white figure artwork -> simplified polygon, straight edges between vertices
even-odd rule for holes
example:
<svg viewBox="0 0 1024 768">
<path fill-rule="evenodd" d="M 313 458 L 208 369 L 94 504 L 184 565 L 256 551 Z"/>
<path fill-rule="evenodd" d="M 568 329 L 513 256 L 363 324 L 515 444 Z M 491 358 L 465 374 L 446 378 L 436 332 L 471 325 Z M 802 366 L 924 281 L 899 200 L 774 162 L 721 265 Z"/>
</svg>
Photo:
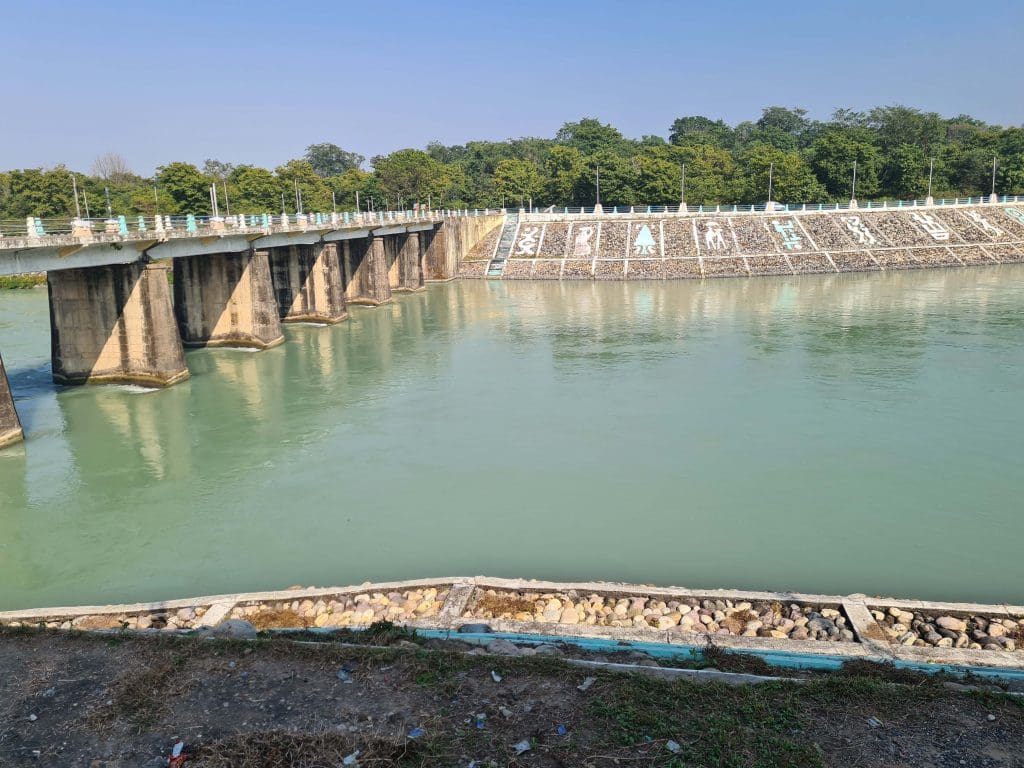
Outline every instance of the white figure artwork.
<svg viewBox="0 0 1024 768">
<path fill-rule="evenodd" d="M 576 232 L 574 240 L 573 255 L 579 257 L 583 257 L 592 255 L 592 249 L 591 240 L 594 234 L 594 226 L 582 226 Z"/>
<path fill-rule="evenodd" d="M 796 231 L 796 222 L 792 219 L 782 221 L 776 220 L 772 222 L 775 230 L 782 238 L 784 248 L 789 251 L 802 249 L 802 239 Z"/>
<path fill-rule="evenodd" d="M 648 225 L 644 224 L 641 228 L 636 238 L 634 245 L 634 250 L 637 255 L 642 256 L 649 256 L 653 254 L 653 250 L 656 246 L 656 242 Z"/>
<path fill-rule="evenodd" d="M 1015 208 L 1006 208 L 1004 210 L 1005 214 L 1019 223 L 1024 224 L 1024 214 L 1019 209 Z"/>
<path fill-rule="evenodd" d="M 523 228 L 516 248 L 515 255 L 520 256 L 535 256 L 538 244 L 538 239 L 541 227 L 535 226 Z"/>
<path fill-rule="evenodd" d="M 842 219 L 849 232 L 853 234 L 859 244 L 864 245 L 872 246 L 877 244 L 877 240 L 873 234 L 867 228 L 859 216 L 850 216 Z"/>
<path fill-rule="evenodd" d="M 717 251 L 725 250 L 725 241 L 720 222 L 714 221 L 709 221 L 704 224 L 704 244 L 707 249 Z"/>
<path fill-rule="evenodd" d="M 972 221 L 986 233 L 994 237 L 1002 236 L 1004 231 L 994 225 L 979 212 L 971 210 L 964 211 Z"/>
<path fill-rule="evenodd" d="M 944 242 L 950 240 L 950 232 L 944 225 L 929 214 L 925 213 L 914 213 L 911 217 L 919 226 L 937 242 Z"/>
</svg>

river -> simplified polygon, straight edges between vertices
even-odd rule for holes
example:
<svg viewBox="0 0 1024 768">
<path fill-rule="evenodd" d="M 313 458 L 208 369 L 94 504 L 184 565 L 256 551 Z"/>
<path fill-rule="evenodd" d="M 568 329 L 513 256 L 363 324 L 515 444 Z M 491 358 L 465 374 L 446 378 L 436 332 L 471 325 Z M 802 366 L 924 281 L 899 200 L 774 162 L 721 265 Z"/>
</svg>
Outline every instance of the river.
<svg viewBox="0 0 1024 768">
<path fill-rule="evenodd" d="M 350 321 L 331 328 L 288 326 L 285 345 L 260 353 L 221 349 L 189 351 L 190 382 L 159 392 L 116 386 L 58 388 L 50 381 L 46 291 L 0 292 L 0 344 L 28 441 L 0 453 L 0 609 L 180 597 L 226 592 L 444 575 L 486 575 L 905 596 L 926 599 L 1024 603 L 1024 264 L 897 273 L 665 282 L 461 282 L 435 286 L 377 309 L 353 308 Z"/>
</svg>

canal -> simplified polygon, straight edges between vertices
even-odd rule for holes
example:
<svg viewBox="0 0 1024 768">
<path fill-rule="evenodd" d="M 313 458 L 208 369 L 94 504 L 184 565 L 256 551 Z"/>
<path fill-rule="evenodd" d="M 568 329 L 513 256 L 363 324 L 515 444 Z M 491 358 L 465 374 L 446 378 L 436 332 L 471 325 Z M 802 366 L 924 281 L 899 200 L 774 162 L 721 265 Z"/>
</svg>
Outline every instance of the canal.
<svg viewBox="0 0 1024 768">
<path fill-rule="evenodd" d="M 897 273 L 642 283 L 462 282 L 436 286 L 378 309 L 353 309 L 350 321 L 331 328 L 289 326 L 286 345 L 261 353 L 219 349 L 188 352 L 191 381 L 161 392 L 114 386 L 59 388 L 51 383 L 46 291 L 0 292 L 0 345 L 26 432 L 26 444 L 0 452 L 0 609 L 179 597 L 235 591 L 448 575 L 502 576 L 891 595 L 929 599 L 1024 603 L 1024 264 L 989 267 Z"/>
</svg>

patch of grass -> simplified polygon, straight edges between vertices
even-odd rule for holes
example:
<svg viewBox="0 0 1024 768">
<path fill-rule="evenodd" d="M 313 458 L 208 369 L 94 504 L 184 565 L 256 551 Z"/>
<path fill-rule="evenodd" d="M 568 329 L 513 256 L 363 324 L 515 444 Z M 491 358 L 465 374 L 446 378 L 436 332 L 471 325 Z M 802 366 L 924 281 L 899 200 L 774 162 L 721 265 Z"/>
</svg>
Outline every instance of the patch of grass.
<svg viewBox="0 0 1024 768">
<path fill-rule="evenodd" d="M 933 685 L 946 677 L 933 674 L 928 674 L 910 669 L 896 667 L 894 663 L 873 661 L 865 659 L 853 659 L 843 663 L 839 673 L 846 677 L 858 677 L 875 679 L 912 686 Z"/>
<path fill-rule="evenodd" d="M 724 672 L 728 672 L 767 676 L 777 675 L 778 670 L 773 669 L 766 661 L 758 656 L 728 651 L 718 646 L 710 645 L 703 650 L 704 661 L 709 665 Z"/>
<path fill-rule="evenodd" d="M 651 765 L 696 765 L 743 766 L 753 768 L 805 768 L 824 765 L 820 749 L 797 738 L 804 723 L 795 704 L 793 687 L 770 684 L 754 686 L 696 685 L 685 681 L 665 682 L 638 676 L 602 675 L 586 708 L 595 733 L 604 735 L 610 748 L 642 745 L 649 740 L 659 741 L 673 739 L 681 745 L 683 751 L 677 756 L 658 749 L 651 756 Z"/>
<path fill-rule="evenodd" d="M 282 731 L 266 731 L 236 735 L 186 748 L 190 756 L 187 764 L 202 768 L 318 768 L 322 766 L 342 766 L 344 758 L 358 751 L 358 764 L 362 766 L 372 765 L 387 766 L 419 766 L 438 765 L 434 742 L 427 738 L 398 744 L 380 740 L 356 740 L 351 735 L 327 732 L 313 734 Z"/>
<path fill-rule="evenodd" d="M 0 277 L 0 290 L 5 289 L 27 289 L 36 287 L 46 285 L 46 275 L 45 274 L 36 274 L 20 275 Z"/>
<path fill-rule="evenodd" d="M 181 677 L 186 656 L 178 656 L 170 660 L 159 660 L 124 672 L 111 688 L 108 701 L 93 711 L 90 718 L 94 725 L 108 724 L 118 720 L 130 722 L 141 729 L 152 725 L 164 714 L 170 710 L 169 698 L 185 691 L 191 683 Z"/>
<path fill-rule="evenodd" d="M 308 621 L 292 610 L 276 610 L 268 609 L 246 618 L 257 630 L 276 629 L 285 629 L 305 627 L 309 625 Z"/>
<path fill-rule="evenodd" d="M 525 612 L 532 614 L 535 604 L 532 600 L 517 596 L 483 594 L 477 601 L 475 607 L 477 611 L 490 613 L 496 617 L 504 615 L 513 616 L 517 613 Z"/>
</svg>

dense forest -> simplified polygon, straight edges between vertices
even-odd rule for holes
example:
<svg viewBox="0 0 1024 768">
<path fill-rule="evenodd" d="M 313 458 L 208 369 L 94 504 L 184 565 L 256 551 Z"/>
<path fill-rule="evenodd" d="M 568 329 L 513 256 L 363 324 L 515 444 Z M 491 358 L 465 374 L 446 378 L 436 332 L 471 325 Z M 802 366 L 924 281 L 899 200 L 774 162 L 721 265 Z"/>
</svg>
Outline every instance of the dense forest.
<svg viewBox="0 0 1024 768">
<path fill-rule="evenodd" d="M 78 187 L 81 214 L 94 216 L 210 213 L 210 185 L 217 184 L 220 212 L 295 212 L 300 204 L 305 211 L 353 210 L 357 207 L 383 209 L 430 203 L 436 207 L 564 206 L 593 205 L 599 168 L 601 202 L 606 205 L 678 204 L 684 175 L 689 204 L 758 203 L 767 198 L 769 168 L 773 169 L 773 199 L 792 203 L 848 200 L 855 161 L 858 199 L 916 199 L 925 196 L 932 166 L 934 197 L 982 195 L 991 192 L 993 159 L 996 163 L 996 189 L 999 194 L 1024 194 L 1024 128 L 995 126 L 965 115 L 950 118 L 898 105 L 860 112 L 841 108 L 826 122 L 808 119 L 805 109 L 766 107 L 758 120 L 731 125 L 702 116 L 681 117 L 671 124 L 668 136 L 648 135 L 632 140 L 611 125 L 590 117 L 564 124 L 552 139 L 524 138 L 446 146 L 434 141 L 422 149 L 404 149 L 372 158 L 367 171 L 365 158 L 330 143 L 311 144 L 303 155 L 272 170 L 208 159 L 201 168 L 186 162 L 168 162 L 151 179 L 134 174 L 122 157 L 114 153 L 99 157 L 88 175 L 62 167 L 0 171 L 0 219 L 75 216 L 74 187 Z"/>
</svg>

